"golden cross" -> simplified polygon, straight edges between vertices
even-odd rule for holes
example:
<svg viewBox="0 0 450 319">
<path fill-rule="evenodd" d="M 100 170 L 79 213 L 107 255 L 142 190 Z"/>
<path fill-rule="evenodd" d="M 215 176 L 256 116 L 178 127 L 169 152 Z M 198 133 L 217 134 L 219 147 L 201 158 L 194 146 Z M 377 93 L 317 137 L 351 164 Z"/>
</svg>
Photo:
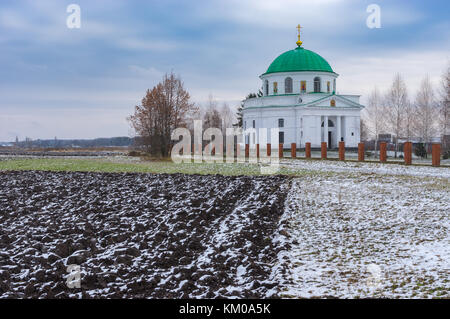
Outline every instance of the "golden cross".
<svg viewBox="0 0 450 319">
<path fill-rule="evenodd" d="M 299 23 L 297 27 L 298 31 L 298 36 L 300 41 L 300 34 L 301 28 L 302 28 L 300 24 Z"/>
<path fill-rule="evenodd" d="M 301 27 L 299 23 L 297 27 L 296 27 L 298 30 L 298 39 L 297 44 L 299 47 L 302 43 L 302 41 L 300 39 L 300 32 L 302 27 Z"/>
</svg>

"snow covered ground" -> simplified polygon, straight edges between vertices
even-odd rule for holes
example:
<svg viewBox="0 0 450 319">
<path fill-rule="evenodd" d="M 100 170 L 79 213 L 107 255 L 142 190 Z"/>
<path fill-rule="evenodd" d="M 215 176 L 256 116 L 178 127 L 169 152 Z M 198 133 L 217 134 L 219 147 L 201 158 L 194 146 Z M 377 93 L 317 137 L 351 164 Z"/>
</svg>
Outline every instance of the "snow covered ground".
<svg viewBox="0 0 450 319">
<path fill-rule="evenodd" d="M 295 172 L 297 171 L 314 172 L 344 173 L 359 177 L 360 174 L 369 174 L 384 175 L 388 176 L 393 175 L 397 175 L 423 177 L 433 177 L 450 179 L 450 167 L 442 167 L 422 166 L 380 163 L 359 162 L 347 161 L 348 162 L 337 161 L 315 160 L 295 160 L 285 159 L 281 161 L 281 166 Z"/>
<path fill-rule="evenodd" d="M 273 241 L 287 243 L 291 248 L 279 253 L 278 262 L 273 269 L 272 277 L 280 283 L 281 296 L 286 298 L 315 297 L 363 298 L 367 297 L 410 298 L 450 297 L 450 196 L 449 169 L 426 167 L 404 167 L 396 165 L 366 164 L 312 161 L 288 161 L 283 164 L 314 172 L 294 179 L 286 203 L 285 213 L 279 223 L 285 235 L 278 235 Z"/>
</svg>

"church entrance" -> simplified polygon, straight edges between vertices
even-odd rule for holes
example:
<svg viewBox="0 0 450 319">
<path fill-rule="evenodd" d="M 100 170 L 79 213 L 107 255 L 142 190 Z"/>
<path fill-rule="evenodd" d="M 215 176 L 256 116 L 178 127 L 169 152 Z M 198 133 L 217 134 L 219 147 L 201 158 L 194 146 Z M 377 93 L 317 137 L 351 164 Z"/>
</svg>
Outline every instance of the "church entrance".
<svg viewBox="0 0 450 319">
<path fill-rule="evenodd" d="M 331 149 L 332 143 L 332 133 L 330 130 L 328 133 L 328 144 L 327 142 L 328 149 Z"/>
<path fill-rule="evenodd" d="M 336 132 L 334 123 L 332 120 L 328 119 L 328 128 L 327 132 L 325 132 L 324 127 L 324 123 L 322 120 L 322 141 L 327 142 L 327 148 L 330 149 L 333 147 L 336 142 L 333 141 L 333 137 L 334 139 L 335 137 Z"/>
</svg>

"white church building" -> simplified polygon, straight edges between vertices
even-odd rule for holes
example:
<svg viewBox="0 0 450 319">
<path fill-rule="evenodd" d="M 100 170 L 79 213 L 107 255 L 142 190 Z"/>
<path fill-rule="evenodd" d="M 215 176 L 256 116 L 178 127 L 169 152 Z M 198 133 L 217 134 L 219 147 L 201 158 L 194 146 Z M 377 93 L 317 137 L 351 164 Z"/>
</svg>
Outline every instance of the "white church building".
<svg viewBox="0 0 450 319">
<path fill-rule="evenodd" d="M 327 142 L 328 148 L 336 148 L 339 141 L 344 141 L 347 147 L 356 147 L 360 140 L 360 112 L 364 106 L 359 103 L 360 95 L 348 95 L 336 94 L 336 80 L 338 76 L 326 60 L 316 53 L 302 47 L 299 34 L 296 48 L 283 53 L 275 59 L 261 76 L 263 97 L 249 98 L 244 101 L 243 116 L 244 131 L 252 128 L 256 129 L 254 133 L 247 134 L 245 142 L 250 144 L 259 143 L 259 129 L 279 128 L 279 143 L 283 143 L 286 147 L 290 147 L 291 143 L 296 143 L 297 148 L 304 148 L 306 142 L 310 142 L 312 148 L 319 148 L 322 142 Z M 267 143 L 270 143 L 270 130 L 267 134 Z"/>
</svg>

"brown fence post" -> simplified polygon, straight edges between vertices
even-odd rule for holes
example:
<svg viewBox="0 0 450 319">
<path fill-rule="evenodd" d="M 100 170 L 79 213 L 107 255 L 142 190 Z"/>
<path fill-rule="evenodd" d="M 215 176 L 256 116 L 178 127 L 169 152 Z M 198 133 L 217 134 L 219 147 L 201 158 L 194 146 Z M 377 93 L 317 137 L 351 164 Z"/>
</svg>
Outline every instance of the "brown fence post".
<svg viewBox="0 0 450 319">
<path fill-rule="evenodd" d="M 380 162 L 386 162 L 387 158 L 386 149 L 387 151 L 387 143 L 385 142 L 380 142 Z"/>
<path fill-rule="evenodd" d="M 260 143 L 256 144 L 256 155 L 258 159 L 260 156 L 260 149 L 259 144 Z"/>
<path fill-rule="evenodd" d="M 344 141 L 340 141 L 339 144 L 339 159 L 340 161 L 344 161 L 345 159 L 345 143 Z"/>
<path fill-rule="evenodd" d="M 365 159 L 365 152 L 364 143 L 358 143 L 358 161 L 364 161 Z"/>
<path fill-rule="evenodd" d="M 269 142 L 267 145 L 267 156 L 270 157 L 271 155 L 271 145 Z"/>
<path fill-rule="evenodd" d="M 442 144 L 434 143 L 433 143 L 432 146 L 432 166 L 436 166 L 436 167 L 440 166 L 441 145 Z"/>
<path fill-rule="evenodd" d="M 404 163 L 407 165 L 411 165 L 412 161 L 412 143 L 410 142 L 405 142 L 403 146 L 404 158 Z"/>
<path fill-rule="evenodd" d="M 321 145 L 321 159 L 327 159 L 327 142 L 322 142 Z"/>
<path fill-rule="evenodd" d="M 296 143 L 291 143 L 291 158 L 296 158 Z"/>
<path fill-rule="evenodd" d="M 280 142 L 278 151 L 279 153 L 279 158 L 283 158 L 283 143 L 281 143 Z"/>
<path fill-rule="evenodd" d="M 305 145 L 305 157 L 307 158 L 311 158 L 311 143 L 309 142 L 308 141 Z"/>
<path fill-rule="evenodd" d="M 245 144 L 245 158 L 249 158 L 249 144 Z"/>
</svg>

